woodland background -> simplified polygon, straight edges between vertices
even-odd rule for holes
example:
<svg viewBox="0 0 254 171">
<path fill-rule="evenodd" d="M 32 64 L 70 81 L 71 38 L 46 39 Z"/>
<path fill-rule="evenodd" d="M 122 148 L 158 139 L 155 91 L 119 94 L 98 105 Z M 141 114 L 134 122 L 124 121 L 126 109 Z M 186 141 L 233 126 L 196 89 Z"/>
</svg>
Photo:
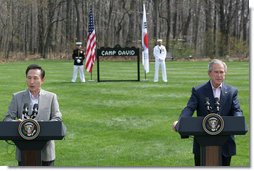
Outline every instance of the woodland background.
<svg viewBox="0 0 254 171">
<path fill-rule="evenodd" d="M 112 47 L 118 44 L 124 47 L 141 47 L 141 27 L 143 2 L 146 6 L 149 38 L 149 49 L 151 54 L 157 38 L 162 38 L 170 56 L 178 58 L 188 58 L 190 57 L 203 58 L 249 58 L 250 26 L 249 0 L 0 0 L 0 60 L 24 59 L 29 58 L 70 58 L 73 49 L 76 41 L 82 41 L 86 47 L 86 39 L 88 27 L 88 13 L 90 8 L 93 9 L 95 24 L 95 28 L 97 39 L 97 48 L 104 47 Z"/>
</svg>

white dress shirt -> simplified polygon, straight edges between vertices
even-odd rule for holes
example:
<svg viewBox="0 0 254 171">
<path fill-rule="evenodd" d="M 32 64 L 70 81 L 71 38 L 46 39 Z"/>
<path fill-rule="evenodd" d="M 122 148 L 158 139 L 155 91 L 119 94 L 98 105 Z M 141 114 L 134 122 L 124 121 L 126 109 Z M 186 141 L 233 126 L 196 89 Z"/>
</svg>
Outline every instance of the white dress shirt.
<svg viewBox="0 0 254 171">
<path fill-rule="evenodd" d="M 216 88 L 214 87 L 211 81 L 210 82 L 212 87 L 214 98 L 216 98 L 220 99 L 221 92 L 222 84 L 223 83 L 219 84 L 221 85 Z"/>
<path fill-rule="evenodd" d="M 36 96 L 33 96 L 31 92 L 29 90 L 30 99 L 31 101 L 30 106 L 34 106 L 34 104 L 38 104 L 39 103 L 39 99 L 40 93 Z"/>
</svg>

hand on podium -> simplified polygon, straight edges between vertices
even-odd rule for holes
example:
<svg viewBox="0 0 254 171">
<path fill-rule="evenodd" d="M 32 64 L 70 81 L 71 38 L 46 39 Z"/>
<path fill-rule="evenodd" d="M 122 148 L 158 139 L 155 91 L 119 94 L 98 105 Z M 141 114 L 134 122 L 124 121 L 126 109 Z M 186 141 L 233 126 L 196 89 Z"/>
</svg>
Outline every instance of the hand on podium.
<svg viewBox="0 0 254 171">
<path fill-rule="evenodd" d="M 177 132 L 176 125 L 177 127 L 178 121 L 174 121 L 172 127 L 173 130 Z"/>
<path fill-rule="evenodd" d="M 12 120 L 10 121 L 17 122 L 22 122 L 23 120 L 19 118 L 18 119 Z"/>
</svg>

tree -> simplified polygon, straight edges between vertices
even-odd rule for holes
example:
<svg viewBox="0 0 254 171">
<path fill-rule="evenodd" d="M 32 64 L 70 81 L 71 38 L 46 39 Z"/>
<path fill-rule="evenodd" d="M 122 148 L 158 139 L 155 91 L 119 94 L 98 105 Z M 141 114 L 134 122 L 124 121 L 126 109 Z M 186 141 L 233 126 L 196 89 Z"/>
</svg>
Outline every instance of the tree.
<svg viewBox="0 0 254 171">
<path fill-rule="evenodd" d="M 90 7 L 93 9 L 97 39 L 97 47 L 121 45 L 122 46 L 136 46 L 140 47 L 141 31 L 142 8 L 144 2 L 146 6 L 148 26 L 149 42 L 152 50 L 154 40 L 161 38 L 166 40 L 166 49 L 174 49 L 174 55 L 177 57 L 183 57 L 189 54 L 198 57 L 224 57 L 228 55 L 234 56 L 233 52 L 237 53 L 237 48 L 248 49 L 249 41 L 250 18 L 248 4 L 248 0 L 160 0 L 84 0 L 11 0 L 0 0 L 0 51 L 1 49 L 0 58 L 8 59 L 17 54 L 21 54 L 26 57 L 29 54 L 39 54 L 43 58 L 48 58 L 53 53 L 65 52 L 66 56 L 69 56 L 76 41 L 83 41 L 85 46 L 88 26 L 88 11 Z M 242 42 L 237 46 L 231 45 L 234 42 Z M 183 52 L 176 52 L 177 48 Z"/>
</svg>

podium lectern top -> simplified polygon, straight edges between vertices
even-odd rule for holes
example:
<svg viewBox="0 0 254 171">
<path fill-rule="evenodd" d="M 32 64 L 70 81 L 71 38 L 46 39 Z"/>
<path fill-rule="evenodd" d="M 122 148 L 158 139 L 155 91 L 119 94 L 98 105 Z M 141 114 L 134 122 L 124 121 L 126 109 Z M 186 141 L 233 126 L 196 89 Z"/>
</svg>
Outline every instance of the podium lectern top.
<svg viewBox="0 0 254 171">
<path fill-rule="evenodd" d="M 204 130 L 202 126 L 203 117 L 182 117 L 179 122 L 178 124 L 178 128 L 177 129 L 179 133 L 182 137 L 184 137 L 192 135 L 197 136 L 201 136 L 208 135 Z M 244 117 L 242 116 L 236 116 L 238 117 L 230 116 L 222 116 L 222 117 L 224 121 L 224 128 L 220 134 L 218 135 L 243 135 L 247 133 L 247 130 Z"/>
</svg>

